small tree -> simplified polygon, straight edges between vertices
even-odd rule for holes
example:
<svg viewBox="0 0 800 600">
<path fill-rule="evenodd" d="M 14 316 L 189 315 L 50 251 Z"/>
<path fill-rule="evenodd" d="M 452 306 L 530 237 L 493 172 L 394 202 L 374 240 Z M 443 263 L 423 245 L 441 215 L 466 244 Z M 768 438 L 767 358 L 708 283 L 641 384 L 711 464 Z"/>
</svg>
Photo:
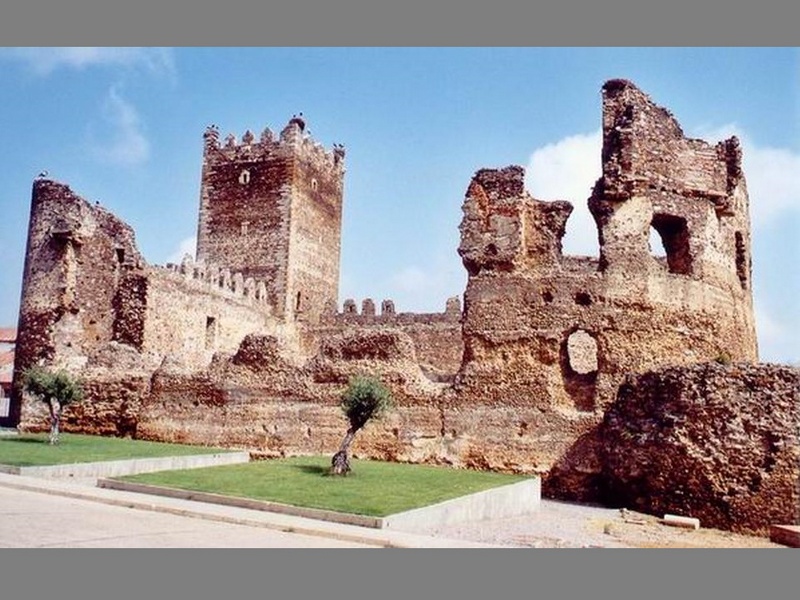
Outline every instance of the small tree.
<svg viewBox="0 0 800 600">
<path fill-rule="evenodd" d="M 50 412 L 50 427 L 49 444 L 57 444 L 59 440 L 59 430 L 62 410 L 64 406 L 81 399 L 83 394 L 80 384 L 67 373 L 62 370 L 55 372 L 39 366 L 34 366 L 24 371 L 23 382 L 25 390 L 47 404 Z"/>
<path fill-rule="evenodd" d="M 377 379 L 369 376 L 357 376 L 350 379 L 348 386 L 342 396 L 341 407 L 349 422 L 349 427 L 339 449 L 332 458 L 331 465 L 331 473 L 335 475 L 345 475 L 351 471 L 349 459 L 349 447 L 355 435 L 370 419 L 380 417 L 392 404 L 391 392 Z"/>
</svg>

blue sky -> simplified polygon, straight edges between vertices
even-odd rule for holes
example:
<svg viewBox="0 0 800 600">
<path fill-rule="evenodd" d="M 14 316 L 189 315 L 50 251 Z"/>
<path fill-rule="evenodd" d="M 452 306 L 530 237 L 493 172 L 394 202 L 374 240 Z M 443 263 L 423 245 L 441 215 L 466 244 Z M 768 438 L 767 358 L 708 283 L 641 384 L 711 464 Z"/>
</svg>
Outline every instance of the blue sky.
<svg viewBox="0 0 800 600">
<path fill-rule="evenodd" d="M 742 139 L 753 226 L 754 285 L 761 360 L 800 364 L 800 268 L 800 50 L 789 48 L 365 48 L 0 48 L 0 122 L 6 143 L 0 149 L 0 254 L 0 325 L 16 325 L 32 179 L 44 169 L 90 201 L 99 201 L 135 228 L 139 247 L 149 263 L 162 264 L 192 250 L 197 218 L 203 130 L 212 123 L 240 137 L 248 127 L 257 134 L 267 125 L 278 132 L 293 114 L 303 111 L 312 136 L 329 148 L 336 141 L 347 148 L 340 298 L 394 298 L 398 311 L 441 311 L 448 296 L 461 295 L 467 278 L 456 252 L 462 200 L 471 176 L 478 168 L 526 165 L 529 191 L 540 200 L 568 199 L 577 207 L 568 225 L 564 251 L 579 254 L 597 253 L 596 233 L 584 204 L 599 170 L 601 86 L 607 78 L 630 78 L 659 104 L 671 110 L 689 135 L 714 141 L 735 133 Z"/>
</svg>

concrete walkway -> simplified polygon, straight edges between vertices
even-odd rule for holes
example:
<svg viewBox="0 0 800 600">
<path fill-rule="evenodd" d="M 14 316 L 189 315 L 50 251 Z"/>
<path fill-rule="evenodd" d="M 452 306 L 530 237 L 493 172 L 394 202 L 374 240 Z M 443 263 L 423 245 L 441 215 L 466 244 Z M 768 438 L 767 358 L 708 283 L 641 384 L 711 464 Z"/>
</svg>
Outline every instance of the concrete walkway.
<svg viewBox="0 0 800 600">
<path fill-rule="evenodd" d="M 322 537 L 283 532 L 277 530 L 202 519 L 161 512 L 139 510 L 84 500 L 0 486 L 0 555 L 3 548 L 198 548 L 232 549 L 245 548 L 375 548 L 368 545 Z M 4 575 L 9 566 L 4 564 Z"/>
<path fill-rule="evenodd" d="M 174 498 L 161 497 L 94 487 L 94 480 L 68 481 L 46 479 L 0 473 L 0 486 L 10 488 L 125 507 L 140 510 L 166 513 L 225 523 L 263 528 L 379 547 L 416 548 L 459 548 L 502 547 L 470 541 L 447 539 L 389 530 L 378 530 L 352 525 L 322 521 L 302 517 L 206 503 Z"/>
</svg>

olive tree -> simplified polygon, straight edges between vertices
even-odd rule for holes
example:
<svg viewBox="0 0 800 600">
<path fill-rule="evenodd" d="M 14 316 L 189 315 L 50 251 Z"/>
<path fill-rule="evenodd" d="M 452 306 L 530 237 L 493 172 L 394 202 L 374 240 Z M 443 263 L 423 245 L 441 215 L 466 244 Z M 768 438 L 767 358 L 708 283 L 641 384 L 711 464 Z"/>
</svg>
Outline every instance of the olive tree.
<svg viewBox="0 0 800 600">
<path fill-rule="evenodd" d="M 377 378 L 360 375 L 350 379 L 348 386 L 342 396 L 341 401 L 341 408 L 349 422 L 348 430 L 338 450 L 331 459 L 331 473 L 335 475 L 345 475 L 351 471 L 349 456 L 349 448 L 356 433 L 367 424 L 369 420 L 380 417 L 392 404 L 391 392 Z"/>
<path fill-rule="evenodd" d="M 40 366 L 34 366 L 25 371 L 23 377 L 23 385 L 25 390 L 43 402 L 47 404 L 50 415 L 50 427 L 49 444 L 57 444 L 59 440 L 59 430 L 62 411 L 65 406 L 82 398 L 83 394 L 80 384 L 65 371 L 61 370 L 55 372 Z"/>
</svg>

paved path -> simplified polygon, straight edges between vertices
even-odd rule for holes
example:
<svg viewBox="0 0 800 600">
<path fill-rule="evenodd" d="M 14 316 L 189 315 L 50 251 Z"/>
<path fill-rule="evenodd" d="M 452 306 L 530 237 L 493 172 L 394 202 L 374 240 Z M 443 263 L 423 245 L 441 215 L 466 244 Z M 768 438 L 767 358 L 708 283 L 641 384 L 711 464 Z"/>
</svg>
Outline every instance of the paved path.
<svg viewBox="0 0 800 600">
<path fill-rule="evenodd" d="M 45 547 L 68 548 L 206 548 L 302 548 L 367 547 L 363 544 L 328 538 L 282 532 L 278 530 L 231 523 L 225 523 L 166 513 L 133 509 L 85 500 L 4 487 L 0 487 L 0 547 L 32 548 Z"/>
<path fill-rule="evenodd" d="M 492 547 L 485 543 L 425 536 L 346 525 L 274 513 L 92 487 L 89 481 L 73 482 L 0 474 L 0 547 L 340 547 Z"/>
</svg>

